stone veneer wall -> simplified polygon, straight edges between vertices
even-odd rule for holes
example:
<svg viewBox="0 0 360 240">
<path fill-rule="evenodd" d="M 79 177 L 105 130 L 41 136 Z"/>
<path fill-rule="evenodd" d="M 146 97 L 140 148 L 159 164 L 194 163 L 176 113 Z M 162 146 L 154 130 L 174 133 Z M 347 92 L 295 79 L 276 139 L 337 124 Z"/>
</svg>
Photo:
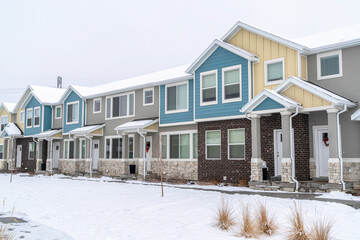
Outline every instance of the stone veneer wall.
<svg viewBox="0 0 360 240">
<path fill-rule="evenodd" d="M 129 165 L 136 165 L 136 173 L 139 173 L 141 176 L 140 172 L 139 165 L 139 160 L 137 159 L 132 160 L 124 159 L 121 159 L 117 160 L 99 160 L 98 166 L 98 170 L 102 175 L 109 176 L 113 176 L 117 177 L 121 175 L 130 174 L 130 170 Z"/>
<path fill-rule="evenodd" d="M 172 180 L 198 180 L 198 161 L 196 160 L 189 161 L 173 160 L 164 160 L 166 161 L 162 161 L 162 172 L 165 173 L 162 177 L 166 180 L 174 179 Z M 158 160 L 154 160 L 156 161 L 152 161 L 151 165 L 152 173 L 158 177 L 160 177 L 161 169 L 161 162 Z"/>
<path fill-rule="evenodd" d="M 344 161 L 343 164 L 343 177 L 344 181 L 360 181 L 360 162 L 352 162 Z"/>
<path fill-rule="evenodd" d="M 235 120 L 230 120 L 206 122 L 198 122 L 198 181 L 207 181 L 212 180 L 224 182 L 239 182 L 241 180 L 248 182 L 250 180 L 251 162 L 251 122 L 247 119 L 233 119 Z M 228 160 L 228 129 L 234 129 L 237 128 L 245 128 L 245 160 Z M 205 160 L 205 130 L 221 130 L 221 160 Z M 225 175 L 227 179 L 224 181 L 223 178 Z"/>
<path fill-rule="evenodd" d="M 75 173 L 75 161 L 73 160 L 59 160 L 58 165 L 58 170 L 63 173 L 66 174 L 71 174 Z"/>
</svg>

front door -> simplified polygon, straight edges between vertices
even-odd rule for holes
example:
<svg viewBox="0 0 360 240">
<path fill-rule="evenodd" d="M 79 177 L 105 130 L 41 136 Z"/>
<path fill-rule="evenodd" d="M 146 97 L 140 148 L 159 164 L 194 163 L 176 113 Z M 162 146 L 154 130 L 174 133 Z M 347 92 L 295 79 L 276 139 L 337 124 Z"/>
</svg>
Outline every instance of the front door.
<svg viewBox="0 0 360 240">
<path fill-rule="evenodd" d="M 93 169 L 96 170 L 98 169 L 99 152 L 99 140 L 97 139 L 95 140 L 93 140 L 93 157 L 92 155 L 93 161 Z"/>
<path fill-rule="evenodd" d="M 316 158 L 317 165 L 319 169 L 318 172 L 318 176 L 323 177 L 327 177 L 328 175 L 328 168 L 329 150 L 329 146 L 328 129 L 326 128 L 318 128 L 316 132 L 317 149 Z"/>
<path fill-rule="evenodd" d="M 60 142 L 54 142 L 53 145 L 53 164 L 54 164 L 53 168 L 57 169 L 58 167 L 59 158 L 60 150 Z"/>
<path fill-rule="evenodd" d="M 146 157 L 147 167 L 147 171 L 151 171 L 151 166 L 152 150 L 152 137 L 150 136 L 146 136 Z"/>
<path fill-rule="evenodd" d="M 281 175 L 281 169 L 282 153 L 282 131 L 280 130 L 274 130 L 274 157 L 275 163 L 274 161 L 275 169 L 275 176 L 277 176 Z"/>
<path fill-rule="evenodd" d="M 17 145 L 17 153 L 16 164 L 16 168 L 21 168 L 22 156 L 22 145 Z"/>
</svg>

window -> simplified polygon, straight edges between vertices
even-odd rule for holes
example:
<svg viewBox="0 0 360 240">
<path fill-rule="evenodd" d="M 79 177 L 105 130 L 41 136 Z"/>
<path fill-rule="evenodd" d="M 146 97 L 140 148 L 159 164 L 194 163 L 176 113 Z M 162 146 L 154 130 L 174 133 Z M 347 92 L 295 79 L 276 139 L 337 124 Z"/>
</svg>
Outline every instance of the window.
<svg viewBox="0 0 360 240">
<path fill-rule="evenodd" d="M 279 58 L 277 59 L 269 60 L 264 62 L 264 64 L 265 70 L 264 68 L 265 76 L 265 85 L 270 85 L 279 84 L 282 80 L 283 82 L 285 74 L 284 69 L 284 58 Z"/>
<path fill-rule="evenodd" d="M 220 130 L 216 130 L 214 131 L 206 131 L 206 159 L 220 159 L 221 157 L 221 132 Z"/>
<path fill-rule="evenodd" d="M 27 109 L 26 120 L 26 126 L 27 128 L 31 128 L 32 126 L 32 125 L 33 109 Z"/>
<path fill-rule="evenodd" d="M 215 104 L 217 103 L 217 70 L 211 70 L 213 71 L 204 72 L 200 74 L 200 90 L 201 88 L 200 96 L 201 100 L 200 105 L 204 105 Z"/>
<path fill-rule="evenodd" d="M 106 138 L 105 141 L 105 155 L 107 159 L 120 159 L 123 157 L 122 140 L 124 139 L 117 137 L 113 137 L 115 138 Z"/>
<path fill-rule="evenodd" d="M 86 157 L 86 139 L 80 139 L 80 159 L 85 159 Z"/>
<path fill-rule="evenodd" d="M 60 119 L 62 114 L 62 111 L 60 110 L 62 110 L 61 107 L 62 106 L 56 106 L 55 109 L 55 119 Z"/>
<path fill-rule="evenodd" d="M 129 135 L 128 138 L 128 157 L 129 159 L 133 159 L 134 157 L 134 137 L 133 135 Z"/>
<path fill-rule="evenodd" d="M 35 109 L 34 107 L 34 127 L 36 127 L 40 126 L 40 107 L 36 107 Z"/>
<path fill-rule="evenodd" d="M 75 142 L 72 140 L 65 140 L 64 143 L 64 158 L 67 159 L 74 159 L 74 155 L 75 155 L 74 151 L 75 147 Z"/>
<path fill-rule="evenodd" d="M 198 138 L 197 133 L 194 133 L 193 136 L 193 159 L 197 159 L 198 157 Z"/>
<path fill-rule="evenodd" d="M 161 147 L 162 155 L 162 159 L 167 159 L 167 135 L 163 135 L 161 138 Z"/>
<path fill-rule="evenodd" d="M 170 135 L 170 159 L 190 159 L 190 134 L 180 134 L 178 135 Z"/>
<path fill-rule="evenodd" d="M 25 121 L 25 111 L 21 111 L 20 114 L 20 123 L 24 123 Z"/>
<path fill-rule="evenodd" d="M 35 142 L 30 142 L 29 145 L 29 154 L 28 158 L 30 159 L 34 159 L 35 157 Z"/>
<path fill-rule="evenodd" d="M 74 124 L 79 122 L 79 103 L 78 101 L 76 102 L 67 103 L 67 123 L 70 124 Z"/>
<path fill-rule="evenodd" d="M 223 88 L 223 92 L 222 94 L 223 98 L 223 102 L 228 102 L 237 101 L 241 100 L 241 65 L 236 65 L 238 66 L 234 66 L 222 69 Z"/>
<path fill-rule="evenodd" d="M 245 159 L 245 130 L 243 129 L 229 129 L 228 132 L 228 159 Z"/>
<path fill-rule="evenodd" d="M 110 150 L 111 144 L 110 139 L 106 139 L 106 143 L 105 146 L 106 144 L 105 152 L 106 150 L 105 156 L 106 154 L 106 159 L 110 159 Z"/>
<path fill-rule="evenodd" d="M 339 50 L 338 51 L 334 51 L 320 54 L 317 55 L 317 70 L 318 80 L 333 78 L 340 77 L 342 76 L 342 52 L 343 51 Z"/>
<path fill-rule="evenodd" d="M 4 159 L 4 145 L 0 145 L 0 159 Z"/>
<path fill-rule="evenodd" d="M 145 106 L 149 105 L 153 105 L 154 103 L 154 88 L 147 88 L 149 89 L 144 89 L 143 92 L 143 105 Z"/>
<path fill-rule="evenodd" d="M 110 97 L 106 99 L 106 118 L 116 118 L 133 116 L 134 114 L 134 108 L 135 102 L 134 97 L 134 93 L 131 93 L 127 94 L 118 96 Z"/>
<path fill-rule="evenodd" d="M 182 83 L 174 85 L 170 85 L 166 86 L 166 112 L 180 112 L 187 111 L 188 107 L 188 83 L 186 82 L 187 83 Z"/>
<path fill-rule="evenodd" d="M 97 98 L 99 99 L 94 99 L 93 102 L 93 113 L 100 113 L 101 111 L 101 98 Z"/>
<path fill-rule="evenodd" d="M 2 132 L 5 128 L 8 122 L 8 116 L 2 116 L 1 119 L 1 129 L 0 129 Z"/>
</svg>

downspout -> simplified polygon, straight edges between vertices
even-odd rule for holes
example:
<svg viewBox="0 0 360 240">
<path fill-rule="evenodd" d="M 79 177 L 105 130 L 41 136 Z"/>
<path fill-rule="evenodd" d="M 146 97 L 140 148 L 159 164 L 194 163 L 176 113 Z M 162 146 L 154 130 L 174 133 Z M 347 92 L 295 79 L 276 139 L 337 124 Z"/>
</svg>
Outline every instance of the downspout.
<svg viewBox="0 0 360 240">
<path fill-rule="evenodd" d="M 295 156 L 294 150 L 294 146 L 293 142 L 294 142 L 292 131 L 293 127 L 292 126 L 292 119 L 299 114 L 299 110 L 300 109 L 296 108 L 296 113 L 291 116 L 290 117 L 290 155 L 292 166 L 292 181 L 295 182 L 296 186 L 295 185 L 295 190 L 297 193 L 299 185 L 297 180 L 295 178 L 295 165 L 294 154 Z"/>
<path fill-rule="evenodd" d="M 33 139 L 33 140 L 36 144 L 36 154 L 37 152 L 36 156 L 36 160 L 35 158 L 37 164 L 37 158 L 39 155 L 39 145 L 37 139 L 36 141 L 34 136 Z M 41 169 L 41 164 L 40 167 Z"/>
<path fill-rule="evenodd" d="M 85 134 L 84 133 L 84 137 L 90 140 L 90 167 L 89 165 L 90 171 L 90 178 L 92 178 L 92 149 L 93 145 L 92 142 L 92 138 L 91 138 Z"/>
<path fill-rule="evenodd" d="M 53 139 L 45 139 L 50 142 L 50 154 L 49 154 L 52 161 L 51 160 L 52 164 L 50 168 L 50 173 L 53 174 L 54 161 L 53 154 Z"/>
<path fill-rule="evenodd" d="M 342 186 L 342 190 L 345 191 L 345 183 L 343 179 L 343 165 L 342 150 L 341 145 L 342 147 L 342 141 L 340 133 L 340 126 L 339 115 L 347 111 L 347 106 L 345 103 L 343 110 L 337 113 L 337 133 L 338 137 L 337 141 L 338 145 L 338 157 L 340 161 L 340 179 Z"/>
<path fill-rule="evenodd" d="M 137 131 L 139 135 L 143 137 L 143 154 L 144 168 L 143 172 L 144 176 L 144 181 L 146 177 L 145 178 L 146 172 L 146 154 L 145 150 L 146 146 L 146 141 L 145 136 L 141 133 L 139 128 L 138 127 Z"/>
</svg>

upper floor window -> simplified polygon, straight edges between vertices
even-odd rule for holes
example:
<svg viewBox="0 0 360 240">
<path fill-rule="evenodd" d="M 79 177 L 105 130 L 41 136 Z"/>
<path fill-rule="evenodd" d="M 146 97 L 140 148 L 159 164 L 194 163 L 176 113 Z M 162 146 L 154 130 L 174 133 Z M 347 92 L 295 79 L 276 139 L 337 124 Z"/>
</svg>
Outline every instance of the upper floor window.
<svg viewBox="0 0 360 240">
<path fill-rule="evenodd" d="M 66 123 L 69 124 L 74 124 L 79 122 L 79 101 L 75 101 L 77 102 L 73 102 L 67 103 L 67 108 L 66 115 L 67 113 Z"/>
<path fill-rule="evenodd" d="M 101 98 L 97 98 L 99 99 L 94 99 L 93 102 L 93 113 L 100 113 L 101 111 Z"/>
<path fill-rule="evenodd" d="M 62 111 L 60 110 L 62 110 L 61 107 L 62 106 L 56 106 L 55 109 L 55 119 L 60 119 L 62 114 Z"/>
<path fill-rule="evenodd" d="M 205 105 L 216 104 L 217 102 L 217 70 L 213 70 L 206 72 L 200 73 L 200 99 L 201 97 L 200 105 Z"/>
<path fill-rule="evenodd" d="M 25 121 L 25 111 L 21 111 L 20 114 L 20 123 L 24 123 Z"/>
<path fill-rule="evenodd" d="M 229 129 L 228 132 L 228 159 L 233 159 L 231 160 L 238 159 L 245 159 L 245 130 L 243 129 Z"/>
<path fill-rule="evenodd" d="M 339 50 L 338 51 L 334 51 L 320 54 L 317 55 L 317 72 L 318 80 L 333 78 L 340 77 L 342 76 L 342 52 L 343 51 Z"/>
<path fill-rule="evenodd" d="M 127 117 L 134 116 L 134 106 L 135 104 L 134 93 L 129 93 L 127 94 L 110 97 L 106 99 L 106 105 L 107 103 L 106 110 L 106 117 L 107 119 L 112 118 Z"/>
<path fill-rule="evenodd" d="M 223 102 L 228 102 L 237 101 L 241 100 L 241 65 L 237 65 L 237 66 L 228 67 L 222 69 L 223 88 L 223 92 L 222 94 L 223 98 Z"/>
<path fill-rule="evenodd" d="M 188 109 L 188 85 L 187 81 L 186 83 L 182 82 L 184 83 L 179 83 L 166 86 L 166 112 L 180 112 L 187 111 Z"/>
<path fill-rule="evenodd" d="M 143 105 L 145 106 L 149 105 L 153 105 L 154 103 L 154 88 L 147 88 L 149 89 L 144 89 L 143 92 Z"/>
<path fill-rule="evenodd" d="M 35 109 L 34 107 L 34 127 L 36 127 L 40 126 L 40 107 L 36 107 Z"/>
<path fill-rule="evenodd" d="M 282 80 L 283 82 L 285 74 L 284 67 L 284 58 L 277 58 L 279 59 L 275 59 L 269 60 L 264 62 L 265 81 L 265 85 L 270 85 L 279 84 Z"/>
<path fill-rule="evenodd" d="M 32 126 L 33 110 L 34 109 L 27 109 L 26 120 L 26 126 L 27 128 L 31 128 Z"/>
<path fill-rule="evenodd" d="M 2 116 L 1 119 L 1 129 L 0 129 L 2 132 L 5 128 L 8 122 L 8 116 L 6 115 L 7 116 Z"/>
</svg>

